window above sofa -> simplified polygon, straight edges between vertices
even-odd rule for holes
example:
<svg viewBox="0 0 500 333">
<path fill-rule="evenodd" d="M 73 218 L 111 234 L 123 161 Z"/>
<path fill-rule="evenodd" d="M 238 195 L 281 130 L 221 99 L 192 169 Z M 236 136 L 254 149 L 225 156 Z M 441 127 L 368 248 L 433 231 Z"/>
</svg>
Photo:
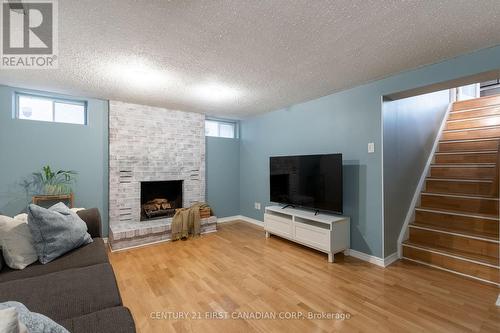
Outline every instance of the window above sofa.
<svg viewBox="0 0 500 333">
<path fill-rule="evenodd" d="M 29 120 L 49 122 L 63 123 L 85 125 L 87 124 L 87 101 L 64 99 L 56 98 L 48 96 L 27 94 L 25 93 L 15 93 L 15 118 L 23 120 Z"/>
</svg>

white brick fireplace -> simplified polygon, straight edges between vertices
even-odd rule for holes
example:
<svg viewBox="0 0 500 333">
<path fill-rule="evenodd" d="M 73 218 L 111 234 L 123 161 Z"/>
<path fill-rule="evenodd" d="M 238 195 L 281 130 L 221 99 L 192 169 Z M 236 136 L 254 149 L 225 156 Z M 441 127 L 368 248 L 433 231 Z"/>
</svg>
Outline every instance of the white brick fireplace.
<svg viewBox="0 0 500 333">
<path fill-rule="evenodd" d="M 184 207 L 189 207 L 192 203 L 205 200 L 205 143 L 204 126 L 205 116 L 201 114 L 171 110 L 161 108 L 110 101 L 109 114 L 109 210 L 110 242 L 114 249 L 168 239 L 171 219 L 163 219 L 141 222 L 141 182 L 181 180 L 183 184 L 182 200 Z"/>
</svg>

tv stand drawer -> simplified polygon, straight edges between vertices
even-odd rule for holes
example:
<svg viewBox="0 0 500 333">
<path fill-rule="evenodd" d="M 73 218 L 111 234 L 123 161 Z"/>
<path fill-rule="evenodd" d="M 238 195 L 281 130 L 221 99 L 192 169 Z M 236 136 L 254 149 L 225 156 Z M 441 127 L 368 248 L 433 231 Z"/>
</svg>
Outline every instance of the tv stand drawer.
<svg viewBox="0 0 500 333">
<path fill-rule="evenodd" d="M 292 218 L 288 219 L 280 216 L 268 214 L 264 214 L 265 229 L 271 231 L 269 232 L 275 233 L 279 235 L 290 236 L 292 235 Z"/>
<path fill-rule="evenodd" d="M 294 237 L 298 242 L 309 245 L 312 247 L 326 251 L 330 251 L 330 230 L 316 227 L 311 225 L 298 222 L 294 222 Z"/>
</svg>

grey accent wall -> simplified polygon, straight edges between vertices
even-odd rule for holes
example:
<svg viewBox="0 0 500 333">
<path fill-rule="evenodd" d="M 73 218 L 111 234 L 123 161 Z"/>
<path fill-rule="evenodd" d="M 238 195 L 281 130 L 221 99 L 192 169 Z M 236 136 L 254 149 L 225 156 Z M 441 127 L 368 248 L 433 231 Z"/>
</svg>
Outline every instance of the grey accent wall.
<svg viewBox="0 0 500 333">
<path fill-rule="evenodd" d="M 207 196 L 207 200 L 218 217 L 226 217 L 240 214 L 240 204 L 239 200 L 240 192 L 240 144 L 239 139 L 235 139 L 212 137 L 206 137 L 206 142 Z"/>
<path fill-rule="evenodd" d="M 33 172 L 37 171 L 47 164 L 56 169 L 69 169 L 78 171 L 77 182 L 74 188 L 75 196 L 75 206 L 80 207 L 98 207 L 102 215 L 104 234 L 108 232 L 108 207 L 107 203 L 108 191 L 108 101 L 76 97 L 71 97 L 4 86 L 0 86 L 0 213 L 11 216 L 24 211 L 31 198 L 27 196 L 20 183 Z M 13 119 L 13 96 L 16 91 L 42 94 L 58 97 L 84 99 L 88 101 L 88 126 Z"/>
<path fill-rule="evenodd" d="M 418 183 L 430 155 L 441 124 L 450 101 L 450 94 L 448 90 L 383 103 L 383 134 L 384 212 L 384 256 L 388 256 L 397 251 L 397 240 Z"/>
<path fill-rule="evenodd" d="M 240 204 L 241 214 L 257 219 L 263 220 L 263 209 L 259 210 L 254 209 L 254 202 L 261 202 L 263 207 L 269 203 L 269 156 L 276 155 L 326 153 L 339 152 L 344 153 L 344 214 L 351 216 L 351 247 L 355 250 L 379 257 L 384 256 L 383 235 L 383 211 L 382 156 L 381 152 L 382 136 L 382 96 L 493 70 L 500 69 L 500 45 L 472 53 L 379 80 L 344 91 L 241 121 L 240 172 Z M 367 142 L 375 142 L 375 153 L 367 154 Z"/>
</svg>

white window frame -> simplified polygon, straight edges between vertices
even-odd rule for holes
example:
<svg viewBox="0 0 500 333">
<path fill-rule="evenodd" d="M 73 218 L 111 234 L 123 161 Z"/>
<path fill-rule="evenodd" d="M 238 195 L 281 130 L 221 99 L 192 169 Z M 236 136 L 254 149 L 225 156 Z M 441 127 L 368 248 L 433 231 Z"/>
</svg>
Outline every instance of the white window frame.
<svg viewBox="0 0 500 333">
<path fill-rule="evenodd" d="M 228 138 L 229 139 L 238 139 L 239 137 L 239 128 L 238 123 L 237 121 L 223 120 L 210 118 L 206 118 L 204 122 L 209 122 L 207 121 L 218 123 L 217 131 L 218 130 L 217 136 L 213 136 L 207 135 L 206 136 L 223 138 L 227 138 L 227 137 L 221 137 L 220 134 L 220 124 L 230 125 L 233 126 L 234 130 L 234 135 L 232 138 Z"/>
<path fill-rule="evenodd" d="M 21 120 L 26 120 L 43 122 L 64 124 L 71 125 L 75 125 L 88 126 L 88 105 L 87 101 L 82 100 L 59 98 L 46 95 L 41 95 L 29 93 L 21 92 L 15 92 L 15 110 L 14 114 L 16 119 Z M 52 102 L 52 121 L 33 120 L 20 118 L 19 101 L 20 97 L 31 97 L 41 99 L 48 100 Z M 74 105 L 83 106 L 84 110 L 84 124 L 74 123 L 70 123 L 55 121 L 55 103 L 73 104 Z"/>
</svg>

